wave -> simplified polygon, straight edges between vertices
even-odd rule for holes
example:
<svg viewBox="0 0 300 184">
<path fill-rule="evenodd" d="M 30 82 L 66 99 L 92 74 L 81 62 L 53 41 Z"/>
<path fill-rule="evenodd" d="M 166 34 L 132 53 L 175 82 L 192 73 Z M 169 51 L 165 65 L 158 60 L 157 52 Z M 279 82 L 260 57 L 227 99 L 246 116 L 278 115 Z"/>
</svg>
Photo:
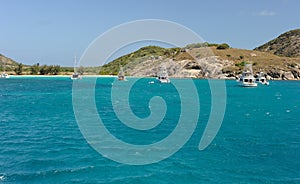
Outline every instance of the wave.
<svg viewBox="0 0 300 184">
<path fill-rule="evenodd" d="M 67 176 L 71 173 L 80 173 L 80 172 L 84 173 L 94 168 L 94 166 L 84 166 L 86 167 L 71 168 L 55 169 L 43 171 L 29 172 L 21 172 L 9 174 L 0 175 L 0 181 L 13 182 L 17 182 L 15 183 L 22 182 L 29 182 L 48 183 L 53 183 L 53 180 L 55 180 L 55 178 L 58 178 L 58 183 L 60 179 L 62 180 L 66 180 L 64 179 L 65 177 L 63 176 Z"/>
</svg>

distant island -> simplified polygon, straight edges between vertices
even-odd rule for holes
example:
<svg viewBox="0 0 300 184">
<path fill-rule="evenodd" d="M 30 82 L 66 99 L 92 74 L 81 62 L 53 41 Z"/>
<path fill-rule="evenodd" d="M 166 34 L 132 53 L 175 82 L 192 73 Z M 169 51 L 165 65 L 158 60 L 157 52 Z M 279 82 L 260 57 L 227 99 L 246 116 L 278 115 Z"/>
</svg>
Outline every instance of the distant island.
<svg viewBox="0 0 300 184">
<path fill-rule="evenodd" d="M 269 79 L 286 80 L 300 80 L 300 29 L 295 29 L 282 34 L 278 37 L 252 50 L 232 48 L 226 43 L 219 44 L 203 43 L 192 43 L 182 48 L 164 48 L 156 46 L 146 46 L 134 52 L 127 54 L 116 59 L 100 67 L 94 68 L 93 67 L 85 68 L 81 67 L 77 69 L 83 74 L 95 74 L 94 71 L 100 71 L 99 75 L 116 75 L 119 71 L 120 66 L 122 66 L 126 75 L 142 77 L 152 77 L 156 76 L 159 70 L 162 65 L 166 66 L 170 77 L 187 78 L 202 78 L 225 79 L 235 79 L 241 72 L 245 64 L 251 63 L 253 66 L 254 73 L 262 71 L 266 74 Z M 14 61 L 0 54 L 0 71 L 6 70 L 9 74 L 18 75 L 70 75 L 74 71 L 73 67 L 62 67 L 58 65 L 41 65 L 37 64 L 29 66 Z"/>
</svg>

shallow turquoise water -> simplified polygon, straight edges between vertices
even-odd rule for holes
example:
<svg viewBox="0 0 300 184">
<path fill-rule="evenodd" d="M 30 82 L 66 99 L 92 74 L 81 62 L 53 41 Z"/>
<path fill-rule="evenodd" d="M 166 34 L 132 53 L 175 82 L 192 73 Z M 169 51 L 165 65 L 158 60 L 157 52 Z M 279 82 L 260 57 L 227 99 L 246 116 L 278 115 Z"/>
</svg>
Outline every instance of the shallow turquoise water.
<svg viewBox="0 0 300 184">
<path fill-rule="evenodd" d="M 227 104 L 225 117 L 218 134 L 211 144 L 203 151 L 198 151 L 198 145 L 210 113 L 211 97 L 208 82 L 204 80 L 194 80 L 200 100 L 200 114 L 197 127 L 191 138 L 182 149 L 169 158 L 154 164 L 138 166 L 125 165 L 105 158 L 92 148 L 82 136 L 75 119 L 72 104 L 72 81 L 68 78 L 17 78 L 0 81 L 0 182 L 7 183 L 300 183 L 300 136 L 299 132 L 300 124 L 299 116 L 300 112 L 300 81 L 271 81 L 270 86 L 260 86 L 256 88 L 242 88 L 237 86 L 235 81 L 226 81 L 227 91 Z M 180 99 L 173 85 L 148 84 L 152 79 L 142 79 L 133 86 L 130 95 L 130 106 L 137 117 L 146 118 L 150 113 L 148 105 L 150 97 L 158 95 L 166 99 L 167 113 L 162 123 L 158 126 L 148 131 L 140 131 L 128 128 L 121 123 L 114 113 L 110 99 L 111 89 L 111 84 L 118 85 L 113 78 L 102 78 L 97 80 L 96 91 L 96 103 L 99 113 L 110 132 L 118 138 L 132 144 L 149 144 L 160 140 L 167 136 L 175 127 L 180 115 Z M 184 83 L 186 80 L 173 79 Z"/>
</svg>

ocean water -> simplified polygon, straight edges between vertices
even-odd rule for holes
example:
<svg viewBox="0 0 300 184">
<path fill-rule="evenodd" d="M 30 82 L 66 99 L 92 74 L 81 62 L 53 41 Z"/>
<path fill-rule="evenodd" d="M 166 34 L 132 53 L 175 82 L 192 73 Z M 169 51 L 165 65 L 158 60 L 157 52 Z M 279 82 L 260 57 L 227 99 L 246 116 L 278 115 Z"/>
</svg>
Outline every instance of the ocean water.
<svg viewBox="0 0 300 184">
<path fill-rule="evenodd" d="M 127 165 L 113 161 L 100 154 L 89 145 L 82 134 L 76 121 L 72 104 L 72 81 L 68 78 L 49 78 L 14 77 L 6 80 L 0 80 L 0 183 L 147 183 L 300 183 L 300 81 L 271 81 L 269 86 L 259 86 L 255 88 L 246 88 L 238 87 L 235 81 L 226 81 L 227 101 L 224 119 L 217 135 L 211 144 L 206 149 L 199 151 L 198 146 L 211 111 L 211 91 L 207 80 L 193 80 L 196 87 L 200 101 L 200 113 L 196 129 L 186 144 L 177 152 L 170 157 L 156 163 L 145 165 Z M 149 100 L 154 96 L 160 96 L 165 100 L 167 108 L 166 114 L 161 125 L 146 131 L 135 130 L 123 125 L 114 112 L 111 97 L 111 89 L 113 85 L 122 88 L 122 83 L 116 81 L 112 78 L 98 78 L 95 87 L 95 99 L 98 112 L 101 116 L 106 127 L 115 137 L 130 144 L 145 145 L 159 141 L 169 135 L 175 127 L 180 117 L 180 96 L 172 84 L 148 84 L 153 79 L 145 78 L 137 81 L 131 89 L 129 98 L 130 106 L 136 117 L 145 118 L 151 114 L 149 107 Z M 188 82 L 183 79 L 171 79 L 181 83 Z"/>
</svg>

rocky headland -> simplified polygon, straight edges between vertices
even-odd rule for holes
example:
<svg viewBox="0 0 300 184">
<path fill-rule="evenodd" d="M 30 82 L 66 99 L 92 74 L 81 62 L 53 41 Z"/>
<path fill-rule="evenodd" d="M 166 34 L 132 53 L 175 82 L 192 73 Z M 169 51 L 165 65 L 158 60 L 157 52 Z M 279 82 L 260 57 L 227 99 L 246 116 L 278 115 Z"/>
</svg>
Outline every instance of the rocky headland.
<svg viewBox="0 0 300 184">
<path fill-rule="evenodd" d="M 132 53 L 123 56 L 103 66 L 99 74 L 117 74 L 120 65 L 123 67 L 127 75 L 136 76 L 142 76 L 151 77 L 156 76 L 162 66 L 166 67 L 170 77 L 185 78 L 202 78 L 225 79 L 236 79 L 241 74 L 245 64 L 250 63 L 252 64 L 254 73 L 263 72 L 267 75 L 268 79 L 279 80 L 300 80 L 300 57 L 296 56 L 286 56 L 278 55 L 265 51 L 261 51 L 258 49 L 250 50 L 231 48 L 226 44 L 195 43 L 197 44 L 191 44 L 183 48 L 170 48 L 168 49 L 155 46 L 150 46 L 144 47 Z M 300 42 L 295 35 L 291 39 L 296 38 L 297 42 Z M 298 49 L 298 47 L 294 47 L 294 49 Z"/>
</svg>

